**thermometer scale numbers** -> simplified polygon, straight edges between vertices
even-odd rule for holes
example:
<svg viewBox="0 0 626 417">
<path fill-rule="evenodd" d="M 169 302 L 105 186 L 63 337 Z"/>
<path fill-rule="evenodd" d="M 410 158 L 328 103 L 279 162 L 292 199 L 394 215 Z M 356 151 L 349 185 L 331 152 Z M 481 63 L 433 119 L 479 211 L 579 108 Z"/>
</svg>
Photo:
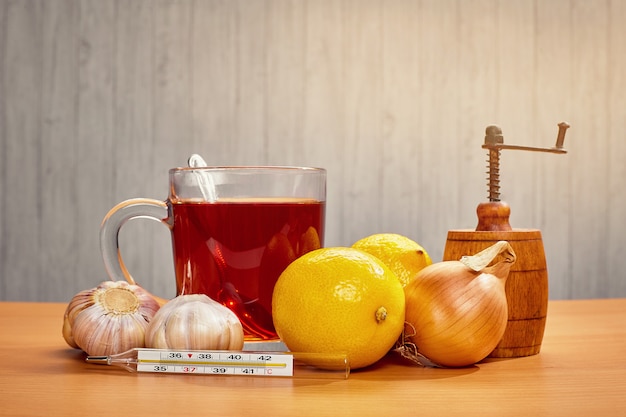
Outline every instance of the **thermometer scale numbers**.
<svg viewBox="0 0 626 417">
<path fill-rule="evenodd" d="M 200 352 L 188 351 L 173 351 L 143 350 L 139 349 L 137 355 L 137 371 L 142 372 L 229 375 L 264 376 L 293 376 L 293 356 L 289 354 L 230 352 L 204 351 Z"/>
</svg>

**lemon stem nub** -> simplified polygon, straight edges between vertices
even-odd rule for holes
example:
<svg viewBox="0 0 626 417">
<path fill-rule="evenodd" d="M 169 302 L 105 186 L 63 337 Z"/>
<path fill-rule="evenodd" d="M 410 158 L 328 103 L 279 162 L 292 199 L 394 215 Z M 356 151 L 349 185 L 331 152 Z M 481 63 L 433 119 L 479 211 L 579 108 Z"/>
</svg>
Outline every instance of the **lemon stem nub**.
<svg viewBox="0 0 626 417">
<path fill-rule="evenodd" d="M 378 308 L 375 314 L 376 319 L 378 323 L 379 323 L 385 320 L 387 316 L 387 311 L 385 307 L 383 306 L 382 306 Z"/>
</svg>

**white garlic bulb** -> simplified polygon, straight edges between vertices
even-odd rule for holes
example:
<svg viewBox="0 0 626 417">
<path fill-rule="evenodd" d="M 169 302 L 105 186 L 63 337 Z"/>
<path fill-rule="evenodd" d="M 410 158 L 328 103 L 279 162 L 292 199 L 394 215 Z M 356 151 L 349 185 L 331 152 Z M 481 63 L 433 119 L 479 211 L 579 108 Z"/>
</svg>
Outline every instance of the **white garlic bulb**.
<svg viewBox="0 0 626 417">
<path fill-rule="evenodd" d="M 145 332 L 151 319 L 159 309 L 159 304 L 149 293 L 139 286 L 129 284 L 124 281 L 105 281 L 95 288 L 82 291 L 75 295 L 67 307 L 64 315 L 63 332 L 63 337 L 70 346 L 81 349 L 90 355 L 101 356 L 116 354 L 131 349 L 145 346 Z"/>
<path fill-rule="evenodd" d="M 237 317 L 231 310 L 203 294 L 190 294 L 186 295 L 180 295 L 167 303 L 156 313 L 146 332 L 146 346 L 150 348 L 171 349 L 207 350 L 239 350 L 243 349 L 244 335 L 241 323 Z"/>
</svg>

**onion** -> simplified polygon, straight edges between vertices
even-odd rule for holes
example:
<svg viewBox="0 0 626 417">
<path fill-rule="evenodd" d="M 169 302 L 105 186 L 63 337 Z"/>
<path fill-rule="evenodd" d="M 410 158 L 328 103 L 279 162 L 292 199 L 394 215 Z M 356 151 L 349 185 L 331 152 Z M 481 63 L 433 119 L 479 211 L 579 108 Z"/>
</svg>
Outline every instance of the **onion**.
<svg viewBox="0 0 626 417">
<path fill-rule="evenodd" d="M 421 270 L 405 288 L 406 308 L 406 317 L 405 334 L 400 349 L 403 356 L 413 357 L 419 363 L 419 354 L 439 366 L 458 367 L 471 365 L 485 358 L 499 343 L 506 328 L 508 316 L 505 284 L 510 268 L 515 261 L 515 254 L 507 241 L 500 241 L 476 255 L 463 257 L 460 261 L 446 261 L 433 264 Z M 501 253 L 504 259 L 492 266 L 488 266 Z"/>
</svg>

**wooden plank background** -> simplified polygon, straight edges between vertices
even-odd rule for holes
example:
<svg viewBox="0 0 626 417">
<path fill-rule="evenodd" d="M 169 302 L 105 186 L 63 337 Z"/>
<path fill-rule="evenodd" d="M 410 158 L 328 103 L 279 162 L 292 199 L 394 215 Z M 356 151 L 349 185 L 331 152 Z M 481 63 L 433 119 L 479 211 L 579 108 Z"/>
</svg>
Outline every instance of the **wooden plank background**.
<svg viewBox="0 0 626 417">
<path fill-rule="evenodd" d="M 625 217 L 626 209 L 626 0 L 364 0 L 0 0 L 0 300 L 67 301 L 77 292 L 107 279 L 99 253 L 98 228 L 108 209 L 125 198 L 140 197 L 166 198 L 168 168 L 185 164 L 190 153 L 199 152 L 212 164 L 274 164 L 322 166 L 328 169 L 327 246 L 348 245 L 370 233 L 397 232 L 419 241 L 437 261 L 441 259 L 448 229 L 475 228 L 475 206 L 486 199 L 484 129 L 491 124 L 502 126 L 507 144 L 553 146 L 559 121 L 569 121 L 565 156 L 507 151 L 502 154 L 502 196 L 511 206 L 513 227 L 542 229 L 552 298 L 626 297 Z M 121 236 L 124 259 L 137 280 L 155 293 L 171 297 L 175 288 L 168 230 L 157 223 L 137 220 L 126 224 Z"/>
</svg>

